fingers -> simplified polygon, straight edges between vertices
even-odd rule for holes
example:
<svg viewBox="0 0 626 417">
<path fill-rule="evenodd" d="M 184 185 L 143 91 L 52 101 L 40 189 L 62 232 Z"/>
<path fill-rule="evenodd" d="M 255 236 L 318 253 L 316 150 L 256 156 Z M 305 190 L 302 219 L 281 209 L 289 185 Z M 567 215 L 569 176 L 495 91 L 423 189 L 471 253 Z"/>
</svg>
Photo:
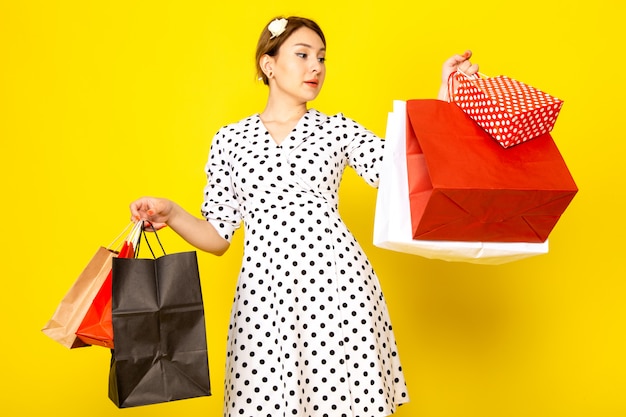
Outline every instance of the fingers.
<svg viewBox="0 0 626 417">
<path fill-rule="evenodd" d="M 464 73 L 468 75 L 475 74 L 478 70 L 478 65 L 474 64 L 469 61 L 465 61 L 458 65 L 458 69 Z"/>
<path fill-rule="evenodd" d="M 476 74 L 479 68 L 477 64 L 473 64 L 470 60 L 472 56 L 472 50 L 467 50 L 461 55 L 457 55 L 451 58 L 451 61 L 454 61 L 453 65 L 454 69 L 462 72 L 468 75 Z"/>
<path fill-rule="evenodd" d="M 142 221 L 144 222 L 143 226 L 144 230 L 148 232 L 152 232 L 160 230 L 168 226 L 166 225 L 168 224 L 156 222 L 152 222 L 147 220 Z"/>
<path fill-rule="evenodd" d="M 143 197 L 130 204 L 131 221 L 136 222 L 143 221 L 146 228 L 158 230 L 166 226 L 169 220 L 173 205 L 172 202 L 166 199 L 151 197 Z"/>
<path fill-rule="evenodd" d="M 468 61 L 471 57 L 472 56 L 472 52 L 470 50 L 466 50 L 463 54 L 458 54 L 454 55 L 447 60 L 445 64 L 446 64 L 451 67 L 457 67 L 463 63 Z"/>
<path fill-rule="evenodd" d="M 475 74 L 479 72 L 479 65 L 477 64 L 473 64 L 466 70 L 466 74 L 471 75 Z"/>
<path fill-rule="evenodd" d="M 133 202 L 132 202 L 129 208 L 130 208 L 131 216 L 131 221 L 135 222 L 140 220 L 144 211 L 143 206 L 142 200 L 138 200 Z"/>
<path fill-rule="evenodd" d="M 138 221 L 142 219 L 144 220 L 148 220 L 157 213 L 156 212 L 154 205 L 150 198 L 144 197 L 131 203 L 130 208 L 132 221 Z"/>
<path fill-rule="evenodd" d="M 470 59 L 473 54 L 471 50 L 467 50 L 462 54 L 457 54 L 447 59 L 444 64 L 442 72 L 442 84 L 448 84 L 452 75 L 458 71 L 460 71 L 468 75 L 472 75 L 478 71 L 478 66 L 471 63 Z"/>
</svg>

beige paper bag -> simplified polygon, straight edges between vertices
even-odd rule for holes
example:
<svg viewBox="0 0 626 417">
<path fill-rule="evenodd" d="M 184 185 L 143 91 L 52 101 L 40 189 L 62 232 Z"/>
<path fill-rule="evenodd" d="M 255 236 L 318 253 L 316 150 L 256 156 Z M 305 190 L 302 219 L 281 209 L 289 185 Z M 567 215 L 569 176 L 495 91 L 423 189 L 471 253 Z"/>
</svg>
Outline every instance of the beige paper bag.
<svg viewBox="0 0 626 417">
<path fill-rule="evenodd" d="M 69 349 L 88 345 L 81 341 L 75 334 L 93 300 L 112 268 L 112 258 L 116 256 L 116 252 L 104 247 L 100 247 L 61 301 L 52 317 L 41 331 L 45 334 Z"/>
</svg>

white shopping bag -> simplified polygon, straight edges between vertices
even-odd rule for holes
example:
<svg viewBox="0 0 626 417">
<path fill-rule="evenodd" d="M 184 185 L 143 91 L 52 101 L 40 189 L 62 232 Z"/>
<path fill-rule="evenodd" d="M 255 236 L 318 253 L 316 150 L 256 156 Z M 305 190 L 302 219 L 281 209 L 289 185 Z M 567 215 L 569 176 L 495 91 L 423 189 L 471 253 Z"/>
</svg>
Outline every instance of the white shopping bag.
<svg viewBox="0 0 626 417">
<path fill-rule="evenodd" d="M 406 101 L 394 101 L 393 110 L 388 116 L 384 156 L 377 197 L 374 225 L 374 245 L 381 248 L 417 255 L 432 259 L 483 264 L 501 264 L 537 255 L 548 253 L 548 241 L 540 243 L 442 241 L 413 240 L 411 234 L 411 223 L 407 174 L 406 149 Z"/>
</svg>

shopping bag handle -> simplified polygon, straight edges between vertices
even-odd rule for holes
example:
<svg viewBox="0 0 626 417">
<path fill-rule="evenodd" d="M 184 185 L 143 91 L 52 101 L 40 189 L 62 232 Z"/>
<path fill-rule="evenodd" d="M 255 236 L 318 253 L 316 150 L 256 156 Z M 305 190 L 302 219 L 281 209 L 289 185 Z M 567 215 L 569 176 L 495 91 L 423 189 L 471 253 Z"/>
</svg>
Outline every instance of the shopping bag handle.
<svg viewBox="0 0 626 417">
<path fill-rule="evenodd" d="M 453 77 L 460 75 L 466 78 L 469 82 L 482 78 L 490 78 L 483 73 L 478 72 L 474 74 L 470 75 L 466 74 L 463 70 L 458 69 L 449 75 L 448 80 L 447 87 L 448 85 L 447 98 L 446 96 L 448 102 L 453 102 L 454 100 L 453 81 Z"/>
<path fill-rule="evenodd" d="M 150 221 L 144 220 L 137 223 L 141 223 L 141 235 L 143 235 L 145 241 L 154 259 L 156 259 L 156 256 L 148 240 L 146 230 L 146 222 L 151 227 L 164 256 L 166 253 L 158 235 L 157 230 Z M 141 239 L 141 236 L 138 240 L 135 250 L 135 258 L 138 256 Z"/>
<path fill-rule="evenodd" d="M 106 248 L 119 253 L 120 248 L 124 242 L 136 244 L 139 240 L 141 231 L 140 224 L 132 222 L 131 221 L 122 231 Z M 120 241 L 121 237 L 126 233 L 131 226 L 133 227 L 124 240 Z"/>
</svg>

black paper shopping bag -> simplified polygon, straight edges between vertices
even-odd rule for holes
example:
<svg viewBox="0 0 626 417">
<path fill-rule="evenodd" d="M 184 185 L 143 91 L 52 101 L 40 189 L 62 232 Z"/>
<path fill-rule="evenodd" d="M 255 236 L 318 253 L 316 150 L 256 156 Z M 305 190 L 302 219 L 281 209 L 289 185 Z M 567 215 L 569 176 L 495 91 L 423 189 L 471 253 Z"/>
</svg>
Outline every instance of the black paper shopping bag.
<svg viewBox="0 0 626 417">
<path fill-rule="evenodd" d="M 112 317 L 115 340 L 109 379 L 109 397 L 120 408 L 137 406 L 211 395 L 210 386 L 204 312 L 196 251 L 163 255 L 157 259 L 115 258 L 112 267 Z"/>
</svg>

